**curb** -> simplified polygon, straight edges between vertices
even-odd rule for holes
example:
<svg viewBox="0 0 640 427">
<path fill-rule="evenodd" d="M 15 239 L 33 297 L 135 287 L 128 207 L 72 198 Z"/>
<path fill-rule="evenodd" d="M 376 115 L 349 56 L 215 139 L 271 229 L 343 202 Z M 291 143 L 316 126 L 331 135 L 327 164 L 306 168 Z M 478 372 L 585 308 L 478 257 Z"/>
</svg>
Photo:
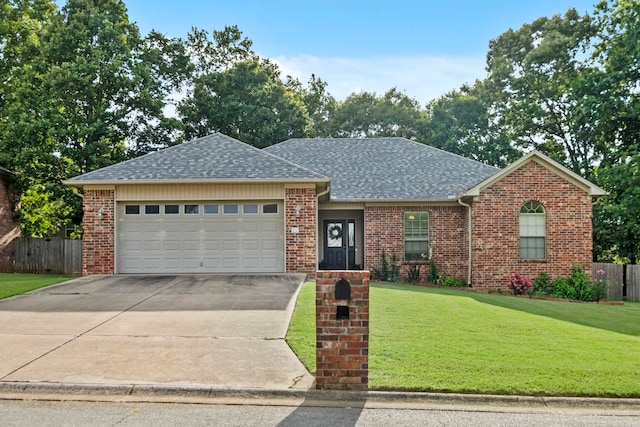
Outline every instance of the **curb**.
<svg viewBox="0 0 640 427">
<path fill-rule="evenodd" d="M 640 415 L 640 398 L 560 397 L 462 394 L 442 393 L 373 391 L 361 392 L 291 389 L 281 390 L 225 388 L 191 385 L 115 384 L 85 384 L 18 382 L 0 382 L 0 400 L 87 401 L 99 401 L 149 403 L 188 403 L 269 406 L 343 407 L 451 410 L 494 412 L 541 412 L 576 411 L 581 413 Z"/>
</svg>

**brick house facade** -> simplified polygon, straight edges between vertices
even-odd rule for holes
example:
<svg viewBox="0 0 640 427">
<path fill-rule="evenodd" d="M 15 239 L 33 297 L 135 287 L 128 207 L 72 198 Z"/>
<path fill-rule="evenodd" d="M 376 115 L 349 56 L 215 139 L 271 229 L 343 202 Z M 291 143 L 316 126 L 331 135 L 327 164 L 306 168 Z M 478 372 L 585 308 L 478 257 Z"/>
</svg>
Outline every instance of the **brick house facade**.
<svg viewBox="0 0 640 427">
<path fill-rule="evenodd" d="M 14 256 L 14 240 L 20 235 L 19 224 L 14 218 L 14 208 L 17 196 L 16 190 L 11 179 L 12 173 L 4 168 L 0 167 L 0 271 L 12 271 Z"/>
<path fill-rule="evenodd" d="M 453 277 L 465 282 L 468 265 L 468 247 L 466 235 L 467 213 L 466 209 L 459 205 L 443 206 L 421 206 L 382 206 L 366 207 L 364 211 L 365 219 L 365 269 L 369 270 L 378 267 L 383 247 L 388 258 L 395 253 L 400 263 L 400 277 L 407 279 L 410 263 L 403 260 L 404 248 L 404 213 L 409 212 L 426 211 L 429 215 L 429 246 L 432 258 L 438 267 L 439 271 L 447 277 Z M 428 261 L 411 263 L 419 265 L 424 278 L 428 270 Z"/>
<path fill-rule="evenodd" d="M 148 272 L 166 273 L 209 272 L 242 272 L 245 265 L 267 266 L 264 272 L 301 272 L 315 278 L 316 269 L 347 270 L 352 267 L 371 270 L 378 266 L 383 248 L 389 260 L 395 254 L 402 278 L 406 280 L 411 264 L 420 264 L 423 279 L 428 271 L 428 260 L 416 260 L 423 250 L 431 256 L 441 274 L 480 289 L 506 288 L 509 277 L 515 272 L 534 277 L 543 270 L 552 276 L 568 275 L 574 265 L 582 265 L 590 272 L 592 253 L 591 204 L 606 192 L 538 152 L 533 152 L 501 170 L 402 138 L 348 139 L 294 139 L 260 150 L 220 134 L 215 134 L 77 177 L 66 182 L 84 190 L 83 274 L 108 274 L 146 271 L 122 271 L 122 261 L 136 268 L 137 251 L 144 252 Z M 521 208 L 530 201 L 544 208 L 544 225 L 541 236 L 543 256 L 521 255 L 521 225 Z M 118 246 L 129 217 L 140 221 L 130 222 L 126 232 L 137 237 L 126 241 L 137 243 L 124 259 Z M 414 218 L 420 218 L 419 245 L 411 249 L 414 237 L 405 230 Z M 264 264 L 250 264 L 269 250 L 273 256 Z M 162 246 L 175 244 L 177 238 L 179 244 L 169 258 Z M 163 208 L 179 205 L 179 215 L 173 216 Z M 227 250 L 236 254 L 235 264 L 224 260 Z M 405 251 L 412 251 L 413 260 L 405 261 Z M 192 259 L 181 253 L 190 251 L 200 258 Z M 180 265 L 171 262 L 184 255 Z M 229 203 L 236 211 L 225 212 Z"/>
<path fill-rule="evenodd" d="M 482 191 L 473 204 L 473 254 L 472 283 L 475 287 L 486 288 L 504 288 L 512 273 L 519 273 L 531 278 L 543 271 L 553 276 L 569 276 L 573 265 L 583 265 L 587 272 L 591 272 L 592 256 L 592 198 L 585 189 L 579 187 L 534 161 L 530 161 Z M 521 259 L 519 250 L 519 217 L 521 206 L 530 201 L 539 202 L 545 208 L 546 224 L 546 258 L 541 260 L 531 260 Z"/>
</svg>

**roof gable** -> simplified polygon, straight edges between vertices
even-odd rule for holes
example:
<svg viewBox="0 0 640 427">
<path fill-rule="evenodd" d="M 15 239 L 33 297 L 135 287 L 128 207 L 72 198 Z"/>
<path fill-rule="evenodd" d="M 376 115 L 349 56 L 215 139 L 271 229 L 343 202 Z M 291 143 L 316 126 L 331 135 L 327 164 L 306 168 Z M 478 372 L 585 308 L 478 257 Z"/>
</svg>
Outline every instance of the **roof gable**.
<svg viewBox="0 0 640 427">
<path fill-rule="evenodd" d="M 91 183 L 123 183 L 193 181 L 223 180 L 232 181 L 258 180 L 301 181 L 329 181 L 326 177 L 220 133 L 216 133 L 103 168 L 70 179 L 65 182 L 71 185 L 81 185 Z"/>
<path fill-rule="evenodd" d="M 581 189 L 587 192 L 587 194 L 593 197 L 600 197 L 606 195 L 606 191 L 565 167 L 538 151 L 534 150 L 506 167 L 496 174 L 490 177 L 462 194 L 462 196 L 477 196 L 484 190 L 529 162 L 534 161 L 559 176 Z"/>
<path fill-rule="evenodd" d="M 271 153 L 331 178 L 331 199 L 346 201 L 377 201 L 392 200 L 397 201 L 428 200 L 441 201 L 446 200 L 497 173 L 500 169 L 404 138 L 320 138 L 310 139 L 296 138 L 262 149 Z"/>
</svg>

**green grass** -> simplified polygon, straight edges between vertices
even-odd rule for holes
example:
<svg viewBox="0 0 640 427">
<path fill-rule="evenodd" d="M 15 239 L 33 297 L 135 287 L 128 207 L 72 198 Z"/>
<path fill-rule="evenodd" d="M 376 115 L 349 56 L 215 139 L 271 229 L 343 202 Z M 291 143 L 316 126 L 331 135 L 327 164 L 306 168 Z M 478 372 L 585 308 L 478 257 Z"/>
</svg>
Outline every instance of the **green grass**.
<svg viewBox="0 0 640 427">
<path fill-rule="evenodd" d="M 633 303 L 617 306 L 544 301 L 443 289 L 425 288 L 393 284 L 371 284 L 369 383 L 370 389 L 507 394 L 640 397 L 640 303 Z M 288 336 L 288 342 L 311 372 L 315 371 L 314 284 L 305 284 L 301 292 Z"/>
<path fill-rule="evenodd" d="M 10 274 L 0 273 L 0 299 L 6 298 L 11 296 L 23 294 L 32 290 L 44 287 L 69 280 L 73 278 L 72 276 L 36 274 Z"/>
</svg>

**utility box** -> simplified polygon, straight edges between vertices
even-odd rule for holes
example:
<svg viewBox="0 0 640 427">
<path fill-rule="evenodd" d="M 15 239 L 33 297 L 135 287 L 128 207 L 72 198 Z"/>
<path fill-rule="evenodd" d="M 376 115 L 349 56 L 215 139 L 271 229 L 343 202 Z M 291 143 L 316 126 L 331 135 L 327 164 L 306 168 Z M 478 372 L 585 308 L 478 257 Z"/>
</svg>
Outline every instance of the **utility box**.
<svg viewBox="0 0 640 427">
<path fill-rule="evenodd" d="M 316 389 L 366 391 L 368 388 L 368 352 L 369 330 L 369 287 L 370 273 L 366 271 L 317 271 L 316 276 Z"/>
</svg>

